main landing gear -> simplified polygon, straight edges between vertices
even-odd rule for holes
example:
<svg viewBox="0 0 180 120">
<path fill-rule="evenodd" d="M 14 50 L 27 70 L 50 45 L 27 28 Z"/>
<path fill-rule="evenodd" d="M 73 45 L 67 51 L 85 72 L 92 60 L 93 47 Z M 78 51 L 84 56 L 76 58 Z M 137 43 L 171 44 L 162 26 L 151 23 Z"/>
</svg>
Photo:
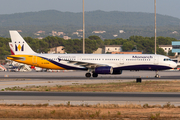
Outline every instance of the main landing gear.
<svg viewBox="0 0 180 120">
<path fill-rule="evenodd" d="M 91 77 L 91 73 L 89 72 L 84 75 L 88 78 L 90 78 Z M 96 73 L 92 73 L 92 77 L 98 77 L 98 74 Z"/>
<path fill-rule="evenodd" d="M 90 78 L 91 77 L 91 73 L 87 73 L 84 75 L 88 78 Z"/>
<path fill-rule="evenodd" d="M 93 73 L 92 76 L 94 77 L 98 77 L 98 74 L 97 73 Z"/>
</svg>

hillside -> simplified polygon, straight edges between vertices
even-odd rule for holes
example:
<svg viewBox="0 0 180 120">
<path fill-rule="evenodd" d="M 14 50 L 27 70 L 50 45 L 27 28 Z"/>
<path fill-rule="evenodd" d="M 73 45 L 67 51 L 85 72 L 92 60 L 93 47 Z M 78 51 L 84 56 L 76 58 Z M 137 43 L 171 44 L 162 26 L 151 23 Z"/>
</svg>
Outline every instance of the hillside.
<svg viewBox="0 0 180 120">
<path fill-rule="evenodd" d="M 73 35 L 73 33 L 82 28 L 82 13 L 64 12 L 57 11 L 53 10 L 46 10 L 46 11 L 19 13 L 4 15 L 0 15 L 0 37 L 10 37 L 8 30 L 21 30 L 23 36 L 29 36 L 35 38 L 40 37 L 44 37 L 52 35 L 52 31 L 63 32 L 68 36 L 75 40 L 75 38 L 82 39 L 82 32 L 79 32 L 78 35 Z M 127 39 L 131 36 L 134 35 L 146 37 L 154 37 L 154 13 L 126 12 L 120 12 L 114 11 L 110 12 L 98 11 L 85 12 L 86 30 L 86 38 L 92 35 L 96 35 L 100 37 L 104 40 L 104 39 L 108 39 L 121 38 Z M 157 14 L 157 36 L 172 37 L 180 40 L 180 19 L 168 16 Z M 38 36 L 34 34 L 41 30 L 46 32 Z M 107 31 L 102 34 L 96 34 L 92 31 Z M 123 34 L 119 33 L 119 30 L 123 30 L 125 32 Z M 62 37 L 64 36 L 59 36 Z"/>
<path fill-rule="evenodd" d="M 57 11 L 53 10 L 48 10 L 44 11 L 34 12 L 20 13 L 4 15 L 0 15 L 0 27 L 17 26 L 22 26 L 36 25 L 40 26 L 49 25 L 57 25 L 70 26 L 68 25 L 82 26 L 82 13 L 64 12 Z M 133 26 L 153 26 L 154 24 L 154 14 L 152 13 L 129 12 L 120 12 L 114 11 L 110 12 L 98 11 L 94 11 L 90 12 L 86 12 L 85 15 L 86 22 L 86 26 L 93 26 L 102 25 L 100 26 L 109 25 L 116 25 L 120 26 L 124 25 Z M 169 16 L 168 16 L 157 14 L 157 25 L 159 26 L 174 25 L 180 25 L 180 19 Z"/>
</svg>

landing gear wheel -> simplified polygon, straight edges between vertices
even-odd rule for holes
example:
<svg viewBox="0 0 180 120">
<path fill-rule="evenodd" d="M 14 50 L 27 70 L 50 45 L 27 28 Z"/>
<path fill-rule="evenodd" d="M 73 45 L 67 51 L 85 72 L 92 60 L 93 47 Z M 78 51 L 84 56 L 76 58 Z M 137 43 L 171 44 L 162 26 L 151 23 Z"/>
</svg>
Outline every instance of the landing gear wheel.
<svg viewBox="0 0 180 120">
<path fill-rule="evenodd" d="M 90 78 L 91 77 L 91 73 L 87 73 L 84 75 L 88 78 Z"/>
<path fill-rule="evenodd" d="M 92 76 L 94 77 L 98 77 L 98 74 L 97 73 L 93 73 Z"/>
<path fill-rule="evenodd" d="M 156 71 L 155 79 L 156 78 L 160 78 L 159 73 L 158 75 L 158 71 Z"/>
<path fill-rule="evenodd" d="M 156 73 L 155 78 L 159 78 L 160 77 L 158 73 L 157 75 Z"/>
</svg>

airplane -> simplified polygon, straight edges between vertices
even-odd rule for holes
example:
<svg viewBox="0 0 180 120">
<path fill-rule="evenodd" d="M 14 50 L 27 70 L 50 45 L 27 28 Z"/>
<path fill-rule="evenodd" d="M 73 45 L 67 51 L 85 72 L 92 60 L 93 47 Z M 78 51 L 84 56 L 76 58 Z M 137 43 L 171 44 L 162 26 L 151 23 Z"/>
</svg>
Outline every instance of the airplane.
<svg viewBox="0 0 180 120">
<path fill-rule="evenodd" d="M 6 67 L 0 64 L 0 71 L 7 71 Z"/>
<path fill-rule="evenodd" d="M 141 70 L 145 70 L 156 71 L 156 73 L 155 77 L 159 77 L 158 71 L 161 70 L 165 70 L 175 68 L 177 67 L 177 64 L 170 59 L 169 57 L 161 55 L 153 54 L 41 54 L 34 52 L 18 32 L 14 30 L 10 30 L 11 41 L 9 44 L 12 55 L 8 55 L 7 59 L 26 64 L 34 66 L 48 69 L 65 70 L 83 70 L 88 72 L 84 75 L 88 78 L 93 77 L 98 77 L 98 74 L 111 74 L 113 75 L 118 74 L 122 74 L 123 69 L 124 70 L 134 70 L 138 71 Z"/>
</svg>

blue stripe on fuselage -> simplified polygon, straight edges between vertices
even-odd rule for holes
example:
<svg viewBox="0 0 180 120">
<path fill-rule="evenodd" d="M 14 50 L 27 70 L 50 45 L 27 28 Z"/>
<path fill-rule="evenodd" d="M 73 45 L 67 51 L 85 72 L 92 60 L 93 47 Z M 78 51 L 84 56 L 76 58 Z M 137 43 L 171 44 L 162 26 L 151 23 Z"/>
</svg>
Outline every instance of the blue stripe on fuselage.
<svg viewBox="0 0 180 120">
<path fill-rule="evenodd" d="M 82 68 L 74 67 L 62 64 L 53 60 L 43 57 L 39 56 L 40 57 L 47 60 L 48 61 L 60 67 L 64 68 L 68 70 L 88 70 L 88 68 Z M 62 61 L 60 58 L 59 61 Z"/>
<path fill-rule="evenodd" d="M 171 67 L 159 65 L 132 65 L 130 66 L 126 66 L 113 68 L 116 70 L 162 70 L 173 69 Z"/>
</svg>

